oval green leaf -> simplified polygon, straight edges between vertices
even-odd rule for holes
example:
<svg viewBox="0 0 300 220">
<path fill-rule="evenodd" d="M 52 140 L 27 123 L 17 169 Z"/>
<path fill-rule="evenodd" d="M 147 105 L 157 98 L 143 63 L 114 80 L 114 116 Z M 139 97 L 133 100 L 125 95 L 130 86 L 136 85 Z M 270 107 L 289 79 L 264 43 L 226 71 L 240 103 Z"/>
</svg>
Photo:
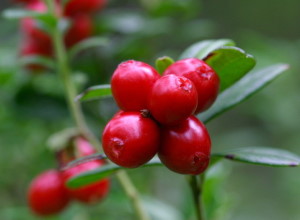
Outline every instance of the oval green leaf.
<svg viewBox="0 0 300 220">
<path fill-rule="evenodd" d="M 155 63 L 156 64 L 156 68 L 159 73 L 162 74 L 170 65 L 174 63 L 174 60 L 171 58 L 167 56 L 163 56 L 163 57 L 158 58 Z"/>
<path fill-rule="evenodd" d="M 215 157 L 219 157 L 228 159 L 234 161 L 252 164 L 265 166 L 278 167 L 295 167 L 300 165 L 300 157 L 297 155 L 290 152 L 286 150 L 266 147 L 244 147 L 246 148 L 241 148 L 227 151 L 223 153 L 216 153 L 211 156 Z"/>
<path fill-rule="evenodd" d="M 228 39 L 220 39 L 218 40 L 207 40 L 201 41 L 192 45 L 189 47 L 180 55 L 179 60 L 181 59 L 190 58 L 195 58 L 202 59 L 206 57 L 207 57 L 208 54 L 215 50 L 220 48 L 224 46 L 234 46 L 235 44 L 232 40 Z"/>
<path fill-rule="evenodd" d="M 108 39 L 103 37 L 92 37 L 94 38 L 89 38 L 80 42 L 74 46 L 70 49 L 69 54 L 70 59 L 74 58 L 75 56 L 84 50 L 95 47 L 104 46 L 108 43 Z"/>
<path fill-rule="evenodd" d="M 29 17 L 36 19 L 52 26 L 56 24 L 58 20 L 57 19 L 56 17 L 49 13 L 43 13 L 30 10 L 20 9 L 7 9 L 2 12 L 2 16 L 7 19 L 19 19 Z"/>
<path fill-rule="evenodd" d="M 219 115 L 245 100 L 256 92 L 257 92 L 278 76 L 284 71 L 288 69 L 288 64 L 277 64 L 255 71 L 251 72 L 244 77 L 236 83 L 231 87 L 221 93 L 218 97 L 214 104 L 205 112 L 198 115 L 199 119 L 206 123 Z"/>
<path fill-rule="evenodd" d="M 76 97 L 76 101 L 88 101 L 98 99 L 105 97 L 108 97 L 112 95 L 111 86 L 108 84 L 104 85 L 93 86 L 89 88 L 82 93 Z"/>
<path fill-rule="evenodd" d="M 89 171 L 76 176 L 72 178 L 67 182 L 67 186 L 71 188 L 76 188 L 84 186 L 92 183 L 109 176 L 113 174 L 122 169 L 127 169 L 114 164 L 110 164 L 103 166 L 100 168 Z M 156 157 L 150 161 L 146 164 L 141 167 L 161 166 L 162 166 L 162 164 L 159 159 Z M 86 158 L 82 158 L 83 161 Z"/>
<path fill-rule="evenodd" d="M 242 49 L 235 47 L 222 47 L 222 48 L 215 50 L 208 54 L 206 58 L 204 58 L 205 62 L 213 68 L 216 72 L 220 78 L 220 92 L 226 89 L 232 85 L 241 78 L 247 73 L 255 66 L 256 62 L 252 55 L 247 54 Z"/>
<path fill-rule="evenodd" d="M 19 63 L 20 61 L 20 65 L 24 66 L 32 64 L 35 64 L 43 66 L 51 69 L 55 69 L 55 64 L 53 60 L 47 57 L 43 56 L 33 55 L 35 56 L 28 56 L 20 58 Z"/>
</svg>

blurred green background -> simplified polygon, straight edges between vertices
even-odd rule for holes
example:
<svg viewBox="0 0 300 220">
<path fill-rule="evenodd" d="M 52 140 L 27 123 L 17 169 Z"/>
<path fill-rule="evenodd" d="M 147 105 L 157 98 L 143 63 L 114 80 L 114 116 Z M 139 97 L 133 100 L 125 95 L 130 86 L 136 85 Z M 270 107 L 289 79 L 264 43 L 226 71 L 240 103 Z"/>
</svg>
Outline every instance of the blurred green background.
<svg viewBox="0 0 300 220">
<path fill-rule="evenodd" d="M 79 55 L 72 64 L 80 91 L 89 86 L 108 82 L 113 71 L 117 64 L 124 60 L 135 59 L 153 64 L 157 57 L 167 55 L 176 59 L 183 49 L 195 42 L 205 39 L 232 38 L 241 47 L 257 59 L 257 68 L 280 62 L 288 63 L 291 67 L 288 71 L 266 88 L 247 101 L 213 121 L 208 126 L 213 142 L 213 152 L 241 146 L 271 146 L 290 150 L 300 155 L 300 101 L 299 97 L 300 89 L 300 27 L 300 2 L 295 0 L 283 1 L 246 1 L 230 0 L 226 1 L 174 0 L 110 0 L 107 8 L 97 14 L 94 19 L 96 35 L 108 37 L 111 42 L 106 46 L 92 49 Z M 31 214 L 26 205 L 26 190 L 32 178 L 43 171 L 56 166 L 53 154 L 47 148 L 47 140 L 50 135 L 72 125 L 63 94 L 63 89 L 56 74 L 51 72 L 38 75 L 30 75 L 18 63 L 18 46 L 21 35 L 18 29 L 18 22 L 0 19 L 0 144 L 1 148 L 0 159 L 0 220 L 21 220 L 38 219 Z M 205 187 L 213 190 L 213 195 L 208 195 L 210 203 L 218 211 L 210 214 L 210 220 L 265 220 L 300 219 L 300 172 L 299 168 L 270 168 L 246 165 L 226 161 L 209 172 L 209 180 Z M 147 170 L 133 169 L 130 174 L 145 197 L 147 208 L 154 214 L 153 219 L 176 220 L 194 219 L 194 212 L 190 192 L 184 176 L 172 173 L 165 168 L 144 168 Z M 48 219 L 71 220 L 116 219 L 129 220 L 134 218 L 130 204 L 117 182 L 113 179 L 112 189 L 108 198 L 99 204 L 89 207 L 74 203 L 61 215 Z M 117 109 L 112 98 L 84 103 L 84 111 L 90 126 L 99 137 L 105 124 Z M 19 7 L 5 0 L 0 8 Z"/>
</svg>

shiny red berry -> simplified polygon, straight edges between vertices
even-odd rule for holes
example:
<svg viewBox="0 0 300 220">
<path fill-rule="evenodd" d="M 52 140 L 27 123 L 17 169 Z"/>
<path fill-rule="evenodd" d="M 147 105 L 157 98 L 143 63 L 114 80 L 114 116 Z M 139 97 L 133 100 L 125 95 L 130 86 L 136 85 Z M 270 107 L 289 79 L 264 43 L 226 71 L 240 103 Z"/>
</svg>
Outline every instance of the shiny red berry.
<svg viewBox="0 0 300 220">
<path fill-rule="evenodd" d="M 209 163 L 210 158 L 211 142 L 209 134 L 206 129 L 202 122 L 200 122 L 195 116 L 190 116 L 189 118 L 179 125 L 174 127 L 164 127 L 162 130 L 161 143 L 158 155 L 163 164 L 171 170 L 178 173 L 185 174 L 197 175 L 205 171 Z"/>
<path fill-rule="evenodd" d="M 47 216 L 59 213 L 61 211 L 68 205 L 69 201 L 69 196 L 64 184 L 62 177 L 60 172 L 55 170 L 49 170 L 42 173 L 33 180 L 30 185 L 28 191 L 28 202 L 30 207 L 32 211 L 38 215 L 43 216 Z"/>
<path fill-rule="evenodd" d="M 125 167 L 130 168 L 134 168 L 142 165 L 149 161 L 157 152 L 159 144 L 159 129 L 155 122 L 151 119 L 143 116 L 138 112 L 121 112 L 111 119 L 111 120 L 106 126 L 103 133 L 102 138 L 102 142 L 104 151 L 110 160 L 119 165 Z"/>
<path fill-rule="evenodd" d="M 149 103 L 149 109 L 152 115 L 156 120 L 162 124 L 167 125 L 175 125 L 181 122 L 191 115 L 195 112 L 197 106 L 198 98 L 197 91 L 193 83 L 188 79 L 184 77 L 171 74 L 164 76 L 156 81 L 154 85 L 150 94 Z"/>
<path fill-rule="evenodd" d="M 81 187 L 73 189 L 69 188 L 67 188 L 67 189 L 69 193 L 70 197 L 83 203 L 90 204 L 98 202 L 105 198 L 109 191 L 110 186 L 110 182 L 109 179 L 103 179 L 94 183 Z M 100 160 L 95 160 L 93 161 L 89 161 L 75 166 L 63 171 L 63 176 L 65 183 L 71 178 L 84 172 L 93 170 L 99 168 L 103 166 L 104 162 Z"/>
<path fill-rule="evenodd" d="M 165 70 L 164 75 L 173 74 L 180 76 L 183 76 L 191 80 L 194 84 L 197 90 L 198 94 L 198 105 L 195 114 L 199 113 L 207 109 L 212 105 L 216 98 L 218 94 L 219 88 L 219 77 L 212 68 L 203 61 L 199 59 L 195 58 L 189 58 L 181 60 L 176 62 L 171 65 Z"/>
<path fill-rule="evenodd" d="M 160 78 L 160 76 L 154 68 L 147 64 L 139 61 L 130 60 L 119 64 L 112 77 L 111 84 L 112 91 L 114 98 L 118 105 L 122 110 L 129 111 L 138 111 L 148 108 L 148 97 L 151 91 L 152 87 L 156 80 Z"/>
<path fill-rule="evenodd" d="M 93 28 L 92 21 L 91 17 L 83 14 L 84 15 L 78 15 L 72 18 L 72 22 L 71 26 L 67 32 L 65 36 L 65 43 L 68 48 L 73 46 L 83 40 L 91 36 L 93 31 Z"/>
<path fill-rule="evenodd" d="M 70 0 L 66 5 L 64 14 L 67 16 L 74 16 L 80 14 L 86 14 L 93 13 L 100 10 L 106 5 L 107 1 L 108 0 Z M 61 1 L 63 0 L 59 0 Z"/>
</svg>

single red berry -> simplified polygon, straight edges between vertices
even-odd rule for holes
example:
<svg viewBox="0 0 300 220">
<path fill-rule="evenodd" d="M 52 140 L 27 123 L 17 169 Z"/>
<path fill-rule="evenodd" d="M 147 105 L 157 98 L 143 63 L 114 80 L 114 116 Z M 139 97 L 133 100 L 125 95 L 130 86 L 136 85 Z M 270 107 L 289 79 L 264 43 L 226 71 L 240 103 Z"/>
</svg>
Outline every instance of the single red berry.
<svg viewBox="0 0 300 220">
<path fill-rule="evenodd" d="M 195 112 L 197 106 L 198 98 L 197 91 L 194 85 L 190 80 L 185 77 L 173 75 L 166 75 L 157 80 L 154 85 L 150 94 L 149 103 L 149 109 L 152 115 L 156 120 L 162 124 L 167 125 L 174 125 L 178 124 L 184 120 Z"/>
<path fill-rule="evenodd" d="M 195 58 L 189 58 L 181 60 L 176 62 L 171 65 L 165 70 L 164 75 L 173 74 L 180 76 L 183 76 L 191 80 L 194 84 L 197 90 L 198 94 L 198 105 L 195 114 L 197 114 L 207 109 L 212 105 L 216 98 L 218 94 L 219 88 L 219 81 L 220 81 L 218 76 L 212 68 L 203 61 L 199 59 Z"/>
<path fill-rule="evenodd" d="M 174 127 L 163 127 L 162 132 L 161 143 L 158 155 L 163 164 L 167 166 L 171 170 L 178 173 L 185 174 L 197 175 L 205 171 L 209 163 L 210 158 L 211 142 L 209 134 L 206 129 L 202 122 L 195 117 L 191 116 L 179 125 Z"/>
<path fill-rule="evenodd" d="M 112 91 L 114 98 L 121 109 L 125 111 L 138 111 L 148 108 L 148 97 L 151 91 L 152 87 L 156 80 L 160 78 L 160 76 L 154 68 L 147 64 L 139 61 L 130 60 L 119 64 L 112 77 L 111 84 Z"/>
<path fill-rule="evenodd" d="M 159 144 L 159 129 L 155 122 L 151 119 L 143 116 L 138 112 L 121 112 L 111 119 L 111 120 L 106 126 L 103 133 L 102 138 L 102 142 L 104 151 L 110 160 L 119 165 L 125 167 L 130 168 L 134 168 L 142 165 L 149 161 L 157 152 Z"/>
<path fill-rule="evenodd" d="M 68 205 L 69 201 L 69 196 L 64 184 L 62 177 L 60 172 L 55 170 L 49 170 L 42 173 L 33 180 L 30 185 L 28 191 L 28 202 L 30 207 L 32 211 L 38 215 L 43 216 L 47 216 L 59 213 L 61 211 Z"/>
<path fill-rule="evenodd" d="M 96 12 L 102 9 L 106 5 L 107 1 L 105 0 L 70 0 L 66 5 L 64 14 L 67 16 L 72 16 L 80 14 L 88 14 Z"/>
<path fill-rule="evenodd" d="M 24 38 L 23 40 L 22 38 L 20 54 L 21 57 L 32 56 L 40 56 L 51 57 L 52 55 L 52 49 L 51 45 L 45 44 L 47 45 L 43 45 L 39 43 L 38 42 L 28 38 Z M 41 71 L 45 69 L 45 67 L 39 64 L 29 64 L 25 67 L 28 69 L 32 71 Z"/>
<path fill-rule="evenodd" d="M 92 21 L 90 17 L 91 16 L 83 15 L 78 15 L 72 18 L 72 23 L 70 28 L 67 32 L 65 36 L 65 43 L 68 48 L 72 47 L 73 46 L 83 40 L 91 36 L 93 30 Z"/>
<path fill-rule="evenodd" d="M 41 25 L 38 21 L 38 20 L 28 17 L 21 19 L 21 30 L 24 35 L 24 37 L 29 39 L 30 40 L 35 42 L 35 44 L 38 44 L 44 47 L 52 47 L 52 41 L 50 35 L 44 30 L 43 30 Z M 33 0 L 30 4 L 26 5 L 26 9 L 29 10 L 37 12 L 44 13 L 48 11 L 47 6 L 44 1 L 38 0 L 34 1 Z M 58 15 L 60 15 L 60 6 L 57 4 L 55 4 L 55 10 Z"/>
<path fill-rule="evenodd" d="M 73 189 L 69 188 L 67 188 L 68 191 L 70 196 L 74 199 L 79 201 L 83 203 L 90 204 L 98 202 L 103 199 L 104 199 L 107 194 L 108 194 L 110 186 L 110 180 L 105 178 L 91 184 L 81 187 Z M 96 160 L 92 161 L 89 161 L 75 166 L 63 171 L 63 176 L 65 183 L 71 178 L 84 172 L 90 171 L 98 168 L 102 166 L 103 166 L 104 162 L 100 160 Z"/>
</svg>

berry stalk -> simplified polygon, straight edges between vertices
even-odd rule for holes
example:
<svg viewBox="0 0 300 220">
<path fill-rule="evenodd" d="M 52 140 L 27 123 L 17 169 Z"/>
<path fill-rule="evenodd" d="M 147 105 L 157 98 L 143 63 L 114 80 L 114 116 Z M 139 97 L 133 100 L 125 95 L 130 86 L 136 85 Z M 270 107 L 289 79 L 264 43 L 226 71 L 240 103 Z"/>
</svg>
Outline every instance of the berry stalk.
<svg viewBox="0 0 300 220">
<path fill-rule="evenodd" d="M 196 214 L 197 220 L 205 220 L 205 216 L 204 209 L 202 202 L 202 191 L 204 180 L 204 174 L 200 175 L 200 180 L 197 179 L 197 176 L 193 175 L 189 176 L 188 179 L 193 196 L 194 203 Z"/>
</svg>

